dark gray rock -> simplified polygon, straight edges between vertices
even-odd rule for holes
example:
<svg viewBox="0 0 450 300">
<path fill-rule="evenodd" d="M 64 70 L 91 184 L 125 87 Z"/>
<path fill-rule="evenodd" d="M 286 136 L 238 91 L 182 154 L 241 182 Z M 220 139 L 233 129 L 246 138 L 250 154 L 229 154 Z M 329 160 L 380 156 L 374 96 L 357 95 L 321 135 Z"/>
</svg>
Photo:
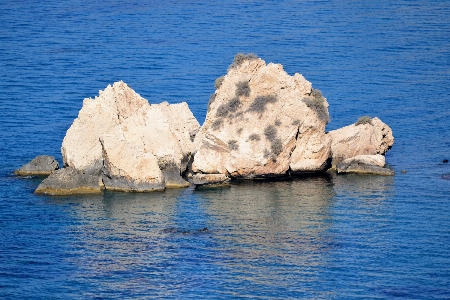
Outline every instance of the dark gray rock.
<svg viewBox="0 0 450 300">
<path fill-rule="evenodd" d="M 68 167 L 54 172 L 48 177 L 42 181 L 35 191 L 35 193 L 39 194 L 62 195 L 82 194 L 101 193 L 102 187 L 101 177 L 93 175 L 86 174 L 81 171 Z"/>
<path fill-rule="evenodd" d="M 160 159 L 158 163 L 161 171 L 164 177 L 165 182 L 165 186 L 168 188 L 180 188 L 187 187 L 191 184 L 189 182 L 185 181 L 182 177 L 180 173 L 180 168 L 172 161 L 168 162 L 164 162 Z"/>
<path fill-rule="evenodd" d="M 59 165 L 55 158 L 52 156 L 43 155 L 39 155 L 32 160 L 15 171 L 14 174 L 21 176 L 26 176 L 45 175 L 49 175 L 55 170 L 59 169 Z"/>
<path fill-rule="evenodd" d="M 380 175 L 391 176 L 395 174 L 393 170 L 386 168 L 374 165 L 367 164 L 356 161 L 351 161 L 350 163 L 340 162 L 336 167 L 337 172 L 340 173 L 348 173 L 367 174 Z"/>
</svg>

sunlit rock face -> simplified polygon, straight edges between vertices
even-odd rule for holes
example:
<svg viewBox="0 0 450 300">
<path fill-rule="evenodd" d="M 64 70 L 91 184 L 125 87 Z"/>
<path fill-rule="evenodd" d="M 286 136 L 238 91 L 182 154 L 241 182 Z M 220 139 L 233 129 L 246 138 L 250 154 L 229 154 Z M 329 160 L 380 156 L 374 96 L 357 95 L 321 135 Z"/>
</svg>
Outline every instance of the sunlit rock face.
<svg viewBox="0 0 450 300">
<path fill-rule="evenodd" d="M 125 83 L 121 81 L 109 86 L 94 99 L 88 98 L 83 101 L 83 106 L 74 122 L 67 132 L 62 145 L 62 154 L 65 166 L 80 170 L 87 174 L 97 175 L 101 176 L 102 170 L 106 170 L 107 179 L 109 174 L 117 179 L 112 182 L 121 183 L 117 178 L 118 174 L 129 174 L 130 170 L 126 168 L 127 164 L 138 157 L 154 157 L 164 177 L 159 182 L 164 182 L 164 187 L 179 187 L 190 185 L 180 177 L 185 170 L 195 150 L 193 140 L 200 127 L 186 103 L 170 104 L 166 102 L 151 105 Z M 138 187 L 147 181 L 145 171 L 143 174 L 135 173 L 131 176 L 133 182 L 139 182 L 138 186 L 129 185 L 119 185 L 115 187 L 109 184 L 106 188 L 125 190 L 127 186 L 132 190 L 142 190 Z M 135 156 L 131 157 L 116 152 L 108 156 L 108 165 L 103 168 L 105 154 L 113 153 L 113 149 L 107 146 L 113 140 L 122 142 L 117 147 L 125 151 L 132 151 Z M 111 166 L 121 166 L 125 169 L 115 171 Z M 104 136 L 107 141 L 103 146 L 100 141 Z"/>
<path fill-rule="evenodd" d="M 329 132 L 332 141 L 331 143 L 332 163 L 334 167 L 345 159 L 354 157 L 358 155 L 368 155 L 385 154 L 392 146 L 394 142 L 394 138 L 392 133 L 392 129 L 378 118 L 369 118 L 359 121 L 354 124 Z"/>
<path fill-rule="evenodd" d="M 192 167 L 194 173 L 213 174 L 222 174 L 235 178 L 251 178 L 284 176 L 289 173 L 316 172 L 323 170 L 330 155 L 330 139 L 325 133 L 325 126 L 329 120 L 327 100 L 300 74 L 288 75 L 280 64 L 267 63 L 253 55 L 242 55 L 236 57 L 225 76 L 218 80 L 215 92 L 210 101 L 206 119 L 195 139 L 195 143 L 198 148 Z"/>
<path fill-rule="evenodd" d="M 106 189 L 112 190 L 125 191 L 147 192 L 157 190 L 164 190 L 165 186 L 164 177 L 159 167 L 157 157 L 151 153 L 143 152 L 141 148 L 123 139 L 119 140 L 112 136 L 103 136 L 100 140 L 102 146 L 104 162 L 103 173 L 102 179 Z"/>
</svg>

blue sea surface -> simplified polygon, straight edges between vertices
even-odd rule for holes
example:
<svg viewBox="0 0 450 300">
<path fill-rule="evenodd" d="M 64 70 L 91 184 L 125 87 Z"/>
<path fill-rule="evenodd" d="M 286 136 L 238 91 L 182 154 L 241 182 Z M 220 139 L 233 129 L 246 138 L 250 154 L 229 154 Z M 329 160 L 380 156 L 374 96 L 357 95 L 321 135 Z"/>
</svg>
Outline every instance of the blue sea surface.
<svg viewBox="0 0 450 300">
<path fill-rule="evenodd" d="M 0 298 L 5 299 L 329 299 L 450 299 L 450 182 L 444 175 L 450 174 L 450 149 L 450 4 L 449 0 L 311 1 L 292 0 L 282 1 L 138 1 L 16 1 L 2 0 L 0 7 Z M 204 190 L 178 189 L 146 194 L 106 192 L 100 195 L 63 197 L 38 196 L 32 193 L 43 178 L 16 178 L 12 172 L 39 154 L 52 154 L 62 163 L 60 148 L 65 134 L 80 110 L 84 98 L 94 97 L 109 84 L 121 79 L 151 103 L 186 101 L 201 125 L 205 117 L 209 97 L 214 91 L 214 80 L 225 73 L 235 53 L 255 53 L 267 62 L 281 63 L 289 74 L 300 73 L 328 98 L 331 121 L 328 131 L 352 124 L 362 115 L 377 116 L 394 130 L 395 144 L 385 157 L 397 174 L 392 177 L 341 175 L 315 176 L 286 181 L 262 182 L 236 182 L 229 188 Z"/>
</svg>

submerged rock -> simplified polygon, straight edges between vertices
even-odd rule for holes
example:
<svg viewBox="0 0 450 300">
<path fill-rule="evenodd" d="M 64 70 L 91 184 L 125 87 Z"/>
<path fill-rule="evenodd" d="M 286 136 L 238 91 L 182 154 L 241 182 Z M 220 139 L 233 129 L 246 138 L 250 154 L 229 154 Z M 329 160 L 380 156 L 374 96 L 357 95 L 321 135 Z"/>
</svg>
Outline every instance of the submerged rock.
<svg viewBox="0 0 450 300">
<path fill-rule="evenodd" d="M 24 176 L 49 175 L 55 170 L 59 169 L 59 164 L 53 156 L 43 155 L 38 155 L 33 160 L 26 164 L 21 167 L 14 172 L 15 175 Z"/>
<path fill-rule="evenodd" d="M 299 74 L 289 76 L 280 64 L 267 63 L 254 56 L 240 56 L 235 61 L 221 81 L 210 102 L 205 122 L 194 140 L 199 150 L 195 155 L 192 167 L 194 173 L 207 174 L 220 174 L 234 178 L 252 178 L 285 176 L 288 171 L 297 172 L 316 172 L 325 169 L 330 155 L 330 139 L 325 133 L 325 126 L 329 119 L 327 102 L 320 92 L 313 89 L 311 83 Z"/>
<path fill-rule="evenodd" d="M 62 195 L 82 194 L 101 193 L 102 189 L 102 185 L 101 178 L 98 176 L 86 174 L 79 170 L 70 167 L 66 167 L 55 171 L 42 181 L 35 191 L 35 193 L 39 194 Z"/>
<path fill-rule="evenodd" d="M 359 123 L 359 122 L 336 130 L 330 131 L 329 134 L 332 140 L 331 144 L 332 164 L 334 167 L 342 161 L 348 158 L 354 157 L 358 155 L 368 155 L 385 154 L 392 146 L 394 142 L 394 138 L 390 127 L 377 118 L 373 118 L 368 121 Z"/>
<path fill-rule="evenodd" d="M 338 173 L 352 173 L 363 174 L 386 175 L 394 175 L 394 171 L 385 167 L 385 157 L 382 155 L 358 155 L 358 156 L 346 159 L 341 162 L 337 164 L 336 169 Z"/>
</svg>

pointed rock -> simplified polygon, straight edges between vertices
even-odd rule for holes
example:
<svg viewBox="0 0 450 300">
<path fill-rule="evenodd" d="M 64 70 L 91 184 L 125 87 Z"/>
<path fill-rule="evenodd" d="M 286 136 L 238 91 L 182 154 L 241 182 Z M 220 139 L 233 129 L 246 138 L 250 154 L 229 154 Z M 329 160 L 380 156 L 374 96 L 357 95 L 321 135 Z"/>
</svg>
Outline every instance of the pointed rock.
<svg viewBox="0 0 450 300">
<path fill-rule="evenodd" d="M 122 81 L 110 85 L 94 99 L 85 99 L 77 119 L 73 123 L 67 132 L 62 145 L 62 153 L 65 166 L 69 166 L 89 174 L 100 174 L 103 164 L 103 149 L 99 139 L 104 136 L 112 136 L 118 141 L 122 141 L 128 145 L 122 149 L 133 148 L 135 152 L 154 155 L 157 159 L 163 172 L 167 175 L 165 183 L 168 187 L 185 186 L 189 184 L 181 178 L 195 150 L 193 139 L 200 127 L 186 103 L 175 104 L 171 105 L 166 102 L 151 105 Z M 166 166 L 171 166 L 166 170 Z"/>
<path fill-rule="evenodd" d="M 205 122 L 194 140 L 198 148 L 192 167 L 195 173 L 212 174 L 221 174 L 235 178 L 249 178 L 285 176 L 291 164 L 299 171 L 307 171 L 321 167 L 327 159 L 329 140 L 324 134 L 324 128 L 329 119 L 327 101 L 317 90 L 313 90 L 311 83 L 298 73 L 290 77 L 279 64 L 267 63 L 253 56 L 244 56 L 235 61 L 226 74 L 217 84 L 218 88 L 211 99 Z M 307 149 L 300 150 L 301 146 L 297 142 L 297 134 L 302 133 L 301 138 L 306 141 L 312 138 L 317 145 Z M 291 155 L 296 147 L 300 148 L 295 155 L 295 161 L 291 162 Z M 321 155 L 316 155 L 317 150 Z"/>
<path fill-rule="evenodd" d="M 15 171 L 14 174 L 20 176 L 26 176 L 45 175 L 49 175 L 55 170 L 59 169 L 59 165 L 55 158 L 52 156 L 43 155 L 39 155 L 32 160 Z"/>
</svg>

